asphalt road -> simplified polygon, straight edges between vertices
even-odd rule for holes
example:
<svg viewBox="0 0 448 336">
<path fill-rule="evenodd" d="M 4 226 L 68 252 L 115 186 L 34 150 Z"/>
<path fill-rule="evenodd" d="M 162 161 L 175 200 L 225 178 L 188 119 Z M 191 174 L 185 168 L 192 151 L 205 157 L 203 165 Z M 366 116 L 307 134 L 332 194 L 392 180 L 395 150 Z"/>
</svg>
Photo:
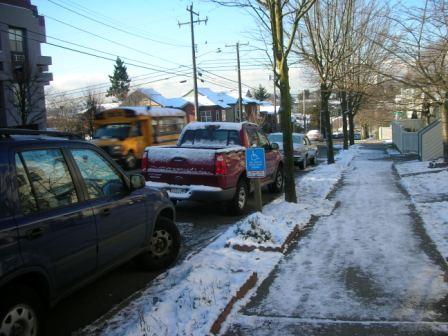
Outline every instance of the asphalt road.
<svg viewBox="0 0 448 336">
<path fill-rule="evenodd" d="M 135 262 L 130 261 L 76 292 L 59 303 L 50 312 L 48 321 L 47 336 L 68 336 L 80 328 L 89 324 L 130 297 L 134 293 L 147 287 L 154 278 L 158 276 L 161 272 L 152 272 L 142 271 Z M 183 246 L 178 263 L 191 253 L 197 252 L 225 230 L 243 216 L 230 216 L 225 214 L 225 209 L 222 204 L 212 203 L 180 202 L 176 205 L 177 215 L 177 222 L 183 238 Z M 268 203 L 280 195 L 273 195 L 264 189 L 263 194 L 263 204 Z M 324 144 L 319 144 L 320 152 L 320 162 L 325 161 L 326 150 Z M 313 169 L 313 167 L 308 167 L 304 172 L 296 168 L 296 176 L 300 178 Z M 248 204 L 248 211 L 244 216 L 255 211 L 252 197 Z"/>
</svg>

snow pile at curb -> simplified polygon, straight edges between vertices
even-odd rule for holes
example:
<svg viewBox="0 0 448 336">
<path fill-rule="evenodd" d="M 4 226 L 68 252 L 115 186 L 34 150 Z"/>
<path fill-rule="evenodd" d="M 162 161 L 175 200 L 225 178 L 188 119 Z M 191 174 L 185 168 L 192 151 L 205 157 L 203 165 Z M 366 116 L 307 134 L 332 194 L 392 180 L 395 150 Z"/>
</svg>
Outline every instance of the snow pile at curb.
<svg viewBox="0 0 448 336">
<path fill-rule="evenodd" d="M 281 197 L 265 207 L 262 213 L 254 213 L 231 227 L 204 249 L 160 276 L 146 289 L 140 292 L 123 308 L 117 311 L 112 311 L 81 331 L 80 334 L 87 335 L 129 336 L 140 335 L 204 335 L 218 332 L 223 322 L 237 300 L 242 298 L 255 284 L 264 280 L 272 270 L 283 255 L 278 248 L 283 246 L 290 233 L 307 225 L 312 215 L 329 215 L 334 207 L 334 202 L 325 199 L 341 176 L 356 153 L 356 148 L 338 154 L 336 165 L 321 165 L 305 176 L 297 187 L 300 193 L 299 204 L 287 203 Z M 228 243 L 271 247 L 271 250 L 262 251 L 255 249 L 244 253 L 228 247 Z"/>
<path fill-rule="evenodd" d="M 427 233 L 435 243 L 439 251 L 444 258 L 448 258 L 448 169 L 429 168 L 429 162 L 411 161 L 404 163 L 395 165 L 397 171 L 401 178 L 401 183 L 410 195 L 415 206 L 423 221 Z"/>
</svg>

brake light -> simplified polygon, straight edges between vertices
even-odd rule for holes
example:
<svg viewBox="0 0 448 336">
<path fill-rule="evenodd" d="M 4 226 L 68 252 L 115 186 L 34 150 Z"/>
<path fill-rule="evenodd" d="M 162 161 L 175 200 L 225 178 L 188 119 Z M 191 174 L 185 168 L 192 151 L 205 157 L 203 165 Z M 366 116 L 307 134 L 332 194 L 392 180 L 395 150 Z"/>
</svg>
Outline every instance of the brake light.
<svg viewBox="0 0 448 336">
<path fill-rule="evenodd" d="M 215 164 L 215 174 L 218 175 L 226 175 L 228 171 L 228 169 L 227 164 L 225 160 L 225 156 L 222 154 L 218 154 L 216 155 Z"/>
<path fill-rule="evenodd" d="M 149 168 L 149 164 L 148 153 L 147 151 L 144 151 L 141 163 L 141 168 L 143 172 L 144 170 L 144 172 Z"/>
</svg>

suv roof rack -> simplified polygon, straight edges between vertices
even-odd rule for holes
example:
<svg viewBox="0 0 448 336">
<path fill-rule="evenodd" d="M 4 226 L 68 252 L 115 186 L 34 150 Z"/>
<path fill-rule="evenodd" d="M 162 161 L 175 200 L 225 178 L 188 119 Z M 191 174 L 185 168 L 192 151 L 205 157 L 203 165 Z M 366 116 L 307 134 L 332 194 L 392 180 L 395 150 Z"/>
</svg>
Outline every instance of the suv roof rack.
<svg viewBox="0 0 448 336">
<path fill-rule="evenodd" d="M 83 139 L 83 138 L 80 134 L 76 134 L 67 132 L 57 131 L 34 130 L 27 129 L 7 128 L 0 128 L 0 138 L 9 137 L 12 135 L 47 135 L 47 136 L 64 138 L 73 139 Z"/>
</svg>

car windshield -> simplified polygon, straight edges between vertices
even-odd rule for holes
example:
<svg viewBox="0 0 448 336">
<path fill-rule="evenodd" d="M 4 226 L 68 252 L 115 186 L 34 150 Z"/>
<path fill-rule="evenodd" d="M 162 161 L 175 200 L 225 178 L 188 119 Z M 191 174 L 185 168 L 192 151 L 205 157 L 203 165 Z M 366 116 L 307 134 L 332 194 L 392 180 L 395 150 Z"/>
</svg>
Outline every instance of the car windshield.
<svg viewBox="0 0 448 336">
<path fill-rule="evenodd" d="M 271 143 L 273 142 L 276 143 L 282 143 L 283 141 L 283 135 L 281 134 L 270 134 L 268 138 Z M 302 143 L 302 138 L 300 135 L 294 134 L 293 135 L 293 143 L 300 144 Z"/>
<path fill-rule="evenodd" d="M 99 127 L 95 132 L 93 136 L 93 138 L 112 138 L 125 139 L 129 134 L 131 128 L 130 124 L 109 124 L 111 125 L 107 125 Z"/>
</svg>

